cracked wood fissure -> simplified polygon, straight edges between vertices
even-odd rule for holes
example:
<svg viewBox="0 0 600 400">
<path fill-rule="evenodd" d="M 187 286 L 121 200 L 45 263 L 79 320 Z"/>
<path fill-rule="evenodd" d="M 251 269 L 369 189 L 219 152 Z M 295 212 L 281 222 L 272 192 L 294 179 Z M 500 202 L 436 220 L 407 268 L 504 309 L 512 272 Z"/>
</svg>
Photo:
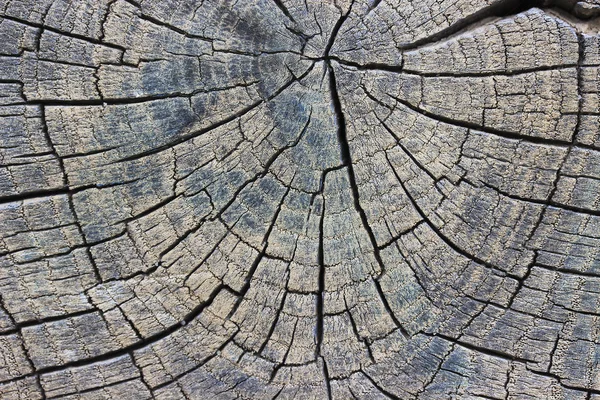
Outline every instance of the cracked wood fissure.
<svg viewBox="0 0 600 400">
<path fill-rule="evenodd" d="M 0 399 L 432 399 L 600 399 L 599 330 L 600 284 L 600 4 L 595 0 L 336 0 L 0 0 Z"/>
</svg>

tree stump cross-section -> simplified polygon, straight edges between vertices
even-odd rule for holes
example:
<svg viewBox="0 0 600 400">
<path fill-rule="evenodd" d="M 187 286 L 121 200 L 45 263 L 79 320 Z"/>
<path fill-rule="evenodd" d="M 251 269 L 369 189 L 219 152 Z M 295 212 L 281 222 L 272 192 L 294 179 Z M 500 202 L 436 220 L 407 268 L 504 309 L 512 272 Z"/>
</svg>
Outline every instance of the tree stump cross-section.
<svg viewBox="0 0 600 400">
<path fill-rule="evenodd" d="M 600 2 L 593 0 L 0 0 L 0 399 L 540 399 L 600 400 Z"/>
</svg>

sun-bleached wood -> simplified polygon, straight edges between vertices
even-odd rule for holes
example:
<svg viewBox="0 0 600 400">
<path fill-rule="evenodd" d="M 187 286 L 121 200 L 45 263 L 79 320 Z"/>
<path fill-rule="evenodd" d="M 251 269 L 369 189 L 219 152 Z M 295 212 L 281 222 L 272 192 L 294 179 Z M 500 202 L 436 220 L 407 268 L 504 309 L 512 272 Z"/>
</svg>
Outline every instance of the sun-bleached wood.
<svg viewBox="0 0 600 400">
<path fill-rule="evenodd" d="M 600 400 L 600 3 L 596 0 L 539 0 L 0 0 L 0 399 L 545 399 Z"/>
</svg>

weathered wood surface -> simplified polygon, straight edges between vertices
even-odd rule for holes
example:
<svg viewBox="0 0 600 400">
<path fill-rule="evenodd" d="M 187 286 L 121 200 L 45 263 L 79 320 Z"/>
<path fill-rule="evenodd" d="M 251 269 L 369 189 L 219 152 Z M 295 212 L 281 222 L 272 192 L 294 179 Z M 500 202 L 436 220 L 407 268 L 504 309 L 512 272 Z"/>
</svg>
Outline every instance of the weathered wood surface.
<svg viewBox="0 0 600 400">
<path fill-rule="evenodd" d="M 600 6 L 597 1 L 418 0 L 0 0 L 0 399 L 547 399 L 600 399 Z"/>
</svg>

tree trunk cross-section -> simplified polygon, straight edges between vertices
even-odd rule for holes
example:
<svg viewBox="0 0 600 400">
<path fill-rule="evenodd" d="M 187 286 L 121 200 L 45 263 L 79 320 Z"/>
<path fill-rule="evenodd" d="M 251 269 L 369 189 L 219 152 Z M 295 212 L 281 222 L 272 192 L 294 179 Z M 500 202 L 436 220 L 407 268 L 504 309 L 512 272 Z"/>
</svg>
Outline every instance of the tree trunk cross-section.
<svg viewBox="0 0 600 400">
<path fill-rule="evenodd" d="M 600 1 L 591 0 L 0 0 L 0 399 L 362 399 L 600 399 Z"/>
</svg>

